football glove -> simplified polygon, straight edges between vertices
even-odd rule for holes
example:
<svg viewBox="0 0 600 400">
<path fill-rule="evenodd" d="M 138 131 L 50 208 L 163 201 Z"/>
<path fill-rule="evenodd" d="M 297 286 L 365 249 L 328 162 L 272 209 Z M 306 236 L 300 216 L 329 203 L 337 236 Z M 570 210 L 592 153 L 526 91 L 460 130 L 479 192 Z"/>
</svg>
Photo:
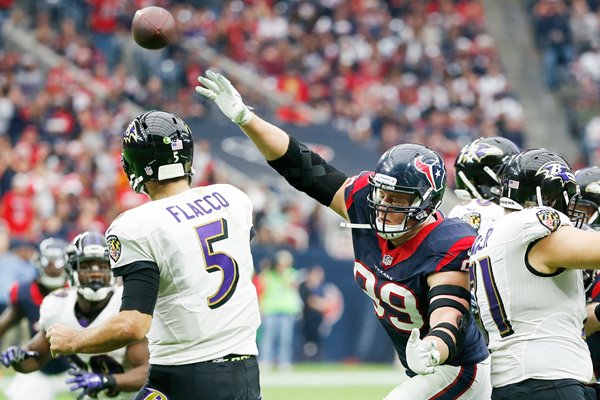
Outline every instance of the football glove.
<svg viewBox="0 0 600 400">
<path fill-rule="evenodd" d="M 11 346 L 0 355 L 0 362 L 6 367 L 14 366 L 19 364 L 26 359 L 39 356 L 38 352 L 31 351 L 27 351 L 17 346 Z"/>
<path fill-rule="evenodd" d="M 419 329 L 413 328 L 406 347 L 406 357 L 409 368 L 414 372 L 420 375 L 427 375 L 436 372 L 436 366 L 439 365 L 440 359 L 440 354 L 436 347 L 435 341 L 424 341 L 420 339 Z"/>
<path fill-rule="evenodd" d="M 86 395 L 93 398 L 97 398 L 97 394 L 101 391 L 106 390 L 110 391 L 114 390 L 116 383 L 113 377 L 95 373 L 88 372 L 79 368 L 74 364 L 72 364 L 72 368 L 67 373 L 73 377 L 66 379 L 66 384 L 72 384 L 69 390 L 73 392 L 82 389 L 84 390 L 78 395 L 77 400 L 83 399 Z"/>
<path fill-rule="evenodd" d="M 249 108 L 244 103 L 241 96 L 228 79 L 222 75 L 207 69 L 205 77 L 199 75 L 198 80 L 203 86 L 196 86 L 195 89 L 198 93 L 214 101 L 224 115 L 232 121 L 240 126 L 246 125 L 252 117 L 252 113 Z"/>
</svg>

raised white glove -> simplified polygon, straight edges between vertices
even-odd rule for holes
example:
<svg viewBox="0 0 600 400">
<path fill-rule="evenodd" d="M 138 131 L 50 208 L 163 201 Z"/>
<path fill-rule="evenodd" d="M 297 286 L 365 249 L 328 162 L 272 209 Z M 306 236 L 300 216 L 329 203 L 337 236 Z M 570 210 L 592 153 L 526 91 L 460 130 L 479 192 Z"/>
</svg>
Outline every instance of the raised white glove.
<svg viewBox="0 0 600 400">
<path fill-rule="evenodd" d="M 207 69 L 205 77 L 199 75 L 198 80 L 203 86 L 196 86 L 195 89 L 198 93 L 214 101 L 225 116 L 240 126 L 247 124 L 252 117 L 252 113 L 249 108 L 245 105 L 240 94 L 231 83 L 231 82 L 222 75 Z"/>
<path fill-rule="evenodd" d="M 413 328 L 406 347 L 406 357 L 409 368 L 414 372 L 421 375 L 427 375 L 436 372 L 436 366 L 439 365 L 440 357 L 440 353 L 436 348 L 436 344 L 432 341 L 424 341 L 420 339 L 419 329 Z"/>
</svg>

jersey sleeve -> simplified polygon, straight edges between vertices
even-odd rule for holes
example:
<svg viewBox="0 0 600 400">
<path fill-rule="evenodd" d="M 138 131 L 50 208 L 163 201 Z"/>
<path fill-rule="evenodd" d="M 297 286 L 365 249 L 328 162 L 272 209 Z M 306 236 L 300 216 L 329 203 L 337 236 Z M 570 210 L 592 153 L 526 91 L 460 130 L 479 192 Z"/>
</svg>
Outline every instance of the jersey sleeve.
<svg viewBox="0 0 600 400">
<path fill-rule="evenodd" d="M 529 243 L 542 238 L 556 231 L 562 226 L 572 226 L 572 223 L 566 215 L 549 207 L 537 207 L 530 209 L 526 209 L 522 219 L 522 235 L 524 243 Z"/>
<path fill-rule="evenodd" d="M 476 231 L 469 225 L 459 220 L 447 221 L 448 221 L 442 229 L 439 235 L 439 239 L 432 242 L 434 248 L 429 250 L 438 255 L 434 272 L 467 271 L 470 250 L 476 238 Z"/>
<path fill-rule="evenodd" d="M 360 222 L 367 222 L 365 221 L 361 221 L 361 216 L 366 214 L 367 197 L 369 193 L 369 178 L 374 173 L 366 171 L 364 171 L 359 174 L 352 177 L 345 187 L 344 193 L 347 211 L 351 221 Z"/>
<path fill-rule="evenodd" d="M 590 296 L 591 302 L 600 302 L 600 274 L 594 277 L 594 279 L 590 292 Z"/>
<path fill-rule="evenodd" d="M 109 253 L 111 266 L 113 270 L 130 264 L 136 261 L 149 261 L 154 262 L 154 258 L 150 250 L 147 239 L 140 237 L 136 237 L 131 231 L 124 226 L 128 222 L 126 218 L 122 217 L 115 220 L 106 233 L 106 241 Z"/>
<path fill-rule="evenodd" d="M 60 311 L 59 301 L 60 297 L 66 293 L 65 289 L 58 289 L 45 296 L 40 307 L 39 322 L 41 328 L 46 331 L 48 330 L 49 326 L 56 322 L 55 314 Z"/>
<path fill-rule="evenodd" d="M 18 301 L 19 284 L 18 282 L 14 282 L 11 286 L 9 292 L 9 299 L 10 303 L 12 306 L 16 306 Z"/>
</svg>

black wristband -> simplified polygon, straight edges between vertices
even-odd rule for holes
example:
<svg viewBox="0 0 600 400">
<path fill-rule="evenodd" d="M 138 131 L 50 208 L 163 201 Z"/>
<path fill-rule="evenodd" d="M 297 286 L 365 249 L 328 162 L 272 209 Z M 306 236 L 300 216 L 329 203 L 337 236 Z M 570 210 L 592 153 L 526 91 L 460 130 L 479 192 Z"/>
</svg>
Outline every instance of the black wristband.
<svg viewBox="0 0 600 400">
<path fill-rule="evenodd" d="M 114 376 L 110 375 L 104 375 L 104 377 L 106 380 L 104 382 L 104 389 L 108 390 L 106 391 L 111 391 L 115 388 L 117 387 L 117 381 Z"/>
<path fill-rule="evenodd" d="M 597 320 L 600 321 L 600 303 L 599 303 L 595 306 L 594 310 L 594 314 Z"/>
<path fill-rule="evenodd" d="M 448 356 L 446 362 L 452 359 L 457 353 L 456 345 L 454 341 L 450 335 L 446 331 L 439 329 L 433 329 L 425 336 L 428 337 L 434 336 L 442 340 L 446 345 L 448 349 Z"/>
</svg>

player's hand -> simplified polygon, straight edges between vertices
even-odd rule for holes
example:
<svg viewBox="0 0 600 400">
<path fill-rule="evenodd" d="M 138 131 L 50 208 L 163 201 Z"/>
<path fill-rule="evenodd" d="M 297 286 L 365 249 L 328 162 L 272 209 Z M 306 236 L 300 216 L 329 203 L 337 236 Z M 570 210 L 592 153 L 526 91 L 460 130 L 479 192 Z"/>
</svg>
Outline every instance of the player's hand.
<svg viewBox="0 0 600 400">
<path fill-rule="evenodd" d="M 112 387 L 109 383 L 109 378 L 105 375 L 94 373 L 90 373 L 77 367 L 76 365 L 72 364 L 72 368 L 67 373 L 73 377 L 66 379 L 66 384 L 72 384 L 69 390 L 73 392 L 82 389 L 84 390 L 78 395 L 77 400 L 83 399 L 86 395 L 93 398 L 97 397 L 98 392 L 107 389 L 112 389 Z"/>
<path fill-rule="evenodd" d="M 32 351 L 27 351 L 17 346 L 11 346 L 0 355 L 0 362 L 6 367 L 17 365 L 28 358 L 39 357 L 39 353 Z"/>
<path fill-rule="evenodd" d="M 53 357 L 60 355 L 67 355 L 76 353 L 77 349 L 75 345 L 77 337 L 77 331 L 72 329 L 65 325 L 57 323 L 50 326 L 46 333 L 46 338 L 50 345 L 50 350 Z"/>
<path fill-rule="evenodd" d="M 440 353 L 436 348 L 436 344 L 431 341 L 424 341 L 420 339 L 419 329 L 413 328 L 406 347 L 406 357 L 409 368 L 414 372 L 421 375 L 431 374 L 436 372 L 436 366 L 439 365 L 440 357 Z"/>
<path fill-rule="evenodd" d="M 225 116 L 238 125 L 242 126 L 248 123 L 252 117 L 252 113 L 249 108 L 245 105 L 240 94 L 231 83 L 231 82 L 222 75 L 207 69 L 205 77 L 199 75 L 198 80 L 203 86 L 196 86 L 195 89 L 198 93 L 214 101 Z"/>
</svg>

